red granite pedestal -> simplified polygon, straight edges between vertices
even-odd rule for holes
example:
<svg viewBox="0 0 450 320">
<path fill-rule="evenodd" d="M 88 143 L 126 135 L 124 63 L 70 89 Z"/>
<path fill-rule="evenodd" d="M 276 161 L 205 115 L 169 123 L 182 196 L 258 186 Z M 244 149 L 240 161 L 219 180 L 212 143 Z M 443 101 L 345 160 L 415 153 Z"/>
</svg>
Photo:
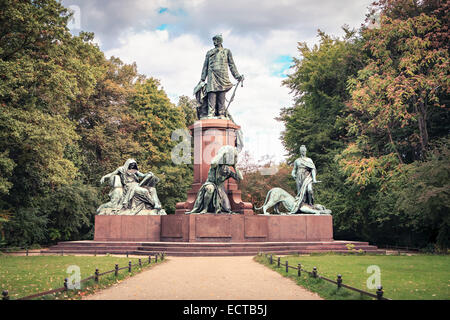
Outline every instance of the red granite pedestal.
<svg viewBox="0 0 450 320">
<path fill-rule="evenodd" d="M 200 120 L 196 122 L 189 128 L 194 139 L 194 180 L 187 194 L 187 200 L 176 204 L 176 214 L 184 214 L 192 209 L 198 192 L 202 185 L 207 179 L 211 161 L 222 146 L 227 145 L 235 146 L 236 138 L 236 131 L 241 128 L 230 120 L 218 119 L 211 119 L 207 120 Z M 229 178 L 225 183 L 225 188 L 227 192 L 233 212 L 241 213 L 246 215 L 250 215 L 254 214 L 252 204 L 247 202 L 242 202 L 241 193 L 235 180 Z"/>
<path fill-rule="evenodd" d="M 189 215 L 142 216 L 96 216 L 95 223 L 95 241 L 122 241 L 169 242 L 287 242 L 310 241 L 333 241 L 332 219 L 331 215 L 293 215 L 289 216 L 269 215 L 216 214 L 191 214 Z"/>
</svg>

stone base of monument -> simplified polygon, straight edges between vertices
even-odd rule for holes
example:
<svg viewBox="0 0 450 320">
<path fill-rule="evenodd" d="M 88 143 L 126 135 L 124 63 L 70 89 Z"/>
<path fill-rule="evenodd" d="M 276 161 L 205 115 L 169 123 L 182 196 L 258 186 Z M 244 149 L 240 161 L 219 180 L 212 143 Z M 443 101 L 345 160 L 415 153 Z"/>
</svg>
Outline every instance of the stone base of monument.
<svg viewBox="0 0 450 320">
<path fill-rule="evenodd" d="M 61 242 L 42 252 L 58 254 L 116 254 L 151 255 L 160 252 L 164 252 L 170 256 L 232 256 L 255 255 L 259 252 L 265 252 L 279 254 L 304 254 L 314 252 L 339 252 L 343 253 L 361 250 L 365 252 L 382 253 L 376 246 L 371 246 L 366 242 L 344 241 L 333 241 L 332 216 L 328 215 L 297 215 L 293 216 L 261 215 L 223 214 L 179 215 L 162 216 L 96 216 L 94 241 L 79 241 Z"/>
<path fill-rule="evenodd" d="M 141 216 L 96 216 L 95 223 L 95 241 L 143 241 L 200 242 L 204 241 L 211 242 L 256 242 L 293 241 L 333 241 L 332 215 L 293 215 L 287 216 L 267 215 L 217 214 L 192 214 L 190 215 Z"/>
</svg>

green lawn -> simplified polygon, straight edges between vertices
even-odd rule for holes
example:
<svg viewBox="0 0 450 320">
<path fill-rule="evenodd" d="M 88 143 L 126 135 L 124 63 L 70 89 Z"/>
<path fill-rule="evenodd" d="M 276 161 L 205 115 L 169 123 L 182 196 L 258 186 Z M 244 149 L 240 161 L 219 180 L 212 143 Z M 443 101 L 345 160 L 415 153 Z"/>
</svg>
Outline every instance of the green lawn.
<svg viewBox="0 0 450 320">
<path fill-rule="evenodd" d="M 64 279 L 70 276 L 65 272 L 69 266 L 75 265 L 80 267 L 81 275 L 81 279 L 94 275 L 96 267 L 100 273 L 114 269 L 116 262 L 121 267 L 126 267 L 130 259 L 133 265 L 138 263 L 138 258 L 132 258 L 108 256 L 14 256 L 0 255 L 0 291 L 9 290 L 10 299 L 15 299 L 41 292 L 63 287 Z M 117 279 L 115 278 L 114 273 L 106 275 L 100 277 L 100 284 L 96 285 L 93 280 L 83 283 L 81 292 L 73 292 L 56 295 L 57 298 L 79 297 L 96 289 L 104 287 L 121 280 L 130 275 L 127 269 L 120 271 Z M 143 267 L 147 266 L 148 257 L 142 257 Z M 131 276 L 141 270 L 137 267 L 133 267 Z M 152 257 L 152 265 L 154 265 L 154 257 Z M 44 298 L 55 298 L 48 296 Z"/>
<path fill-rule="evenodd" d="M 445 300 L 450 300 L 450 256 L 425 255 L 401 256 L 367 255 L 338 255 L 328 254 L 324 255 L 296 256 L 282 257 L 281 262 L 289 261 L 289 265 L 296 266 L 301 263 L 303 269 L 310 271 L 316 266 L 319 274 L 336 281 L 337 273 L 342 275 L 343 283 L 375 294 L 376 289 L 368 289 L 366 283 L 367 279 L 371 274 L 367 273 L 367 268 L 372 265 L 377 265 L 381 272 L 381 283 L 383 287 L 385 297 L 393 299 L 428 300 L 436 299 Z M 359 294 L 336 294 L 335 285 L 322 281 L 314 281 L 305 275 L 298 279 L 298 283 L 318 293 L 326 299 L 360 299 Z M 276 258 L 271 267 L 286 276 L 285 267 L 276 268 Z M 290 270 L 288 276 L 296 278 L 296 270 Z M 270 266 L 262 257 L 256 257 L 258 261 Z"/>
</svg>

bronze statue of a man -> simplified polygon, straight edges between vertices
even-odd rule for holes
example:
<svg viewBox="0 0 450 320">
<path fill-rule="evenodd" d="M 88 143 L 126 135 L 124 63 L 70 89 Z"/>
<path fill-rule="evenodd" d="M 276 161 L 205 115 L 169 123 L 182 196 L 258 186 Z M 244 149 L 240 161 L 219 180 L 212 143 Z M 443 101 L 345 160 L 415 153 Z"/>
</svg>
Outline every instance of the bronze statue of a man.
<svg viewBox="0 0 450 320">
<path fill-rule="evenodd" d="M 201 81 L 194 90 L 197 100 L 200 104 L 198 115 L 199 119 L 217 117 L 222 118 L 226 118 L 225 97 L 226 92 L 230 90 L 233 86 L 229 79 L 228 67 L 236 80 L 241 81 L 245 78 L 239 74 L 236 67 L 230 50 L 222 46 L 223 39 L 221 35 L 217 35 L 213 37 L 213 42 L 215 47 L 207 52 L 204 63 L 201 76 Z M 207 83 L 204 82 L 207 78 Z"/>
</svg>

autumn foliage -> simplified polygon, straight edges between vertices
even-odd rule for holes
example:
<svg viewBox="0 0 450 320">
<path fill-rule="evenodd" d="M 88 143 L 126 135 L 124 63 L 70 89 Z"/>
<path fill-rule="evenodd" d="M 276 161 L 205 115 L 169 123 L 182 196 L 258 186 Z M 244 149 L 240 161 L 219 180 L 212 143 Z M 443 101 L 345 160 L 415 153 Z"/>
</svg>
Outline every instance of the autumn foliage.
<svg viewBox="0 0 450 320">
<path fill-rule="evenodd" d="M 449 158 L 444 156 L 449 150 L 450 115 L 449 110 L 449 1 L 429 0 L 381 0 L 372 4 L 365 22 L 359 30 L 344 29 L 346 35 L 341 39 L 335 39 L 319 31 L 320 45 L 311 48 L 299 43 L 300 58 L 295 59 L 294 73 L 283 83 L 293 90 L 296 99 L 293 107 L 283 109 L 279 119 L 285 123 L 286 129 L 282 138 L 293 159 L 297 156 L 298 144 L 311 145 L 313 156 L 319 159 L 318 173 L 326 182 L 318 199 L 334 210 L 335 236 L 389 244 L 447 247 L 450 234 L 448 183 L 441 178 L 449 176 Z"/>
</svg>

